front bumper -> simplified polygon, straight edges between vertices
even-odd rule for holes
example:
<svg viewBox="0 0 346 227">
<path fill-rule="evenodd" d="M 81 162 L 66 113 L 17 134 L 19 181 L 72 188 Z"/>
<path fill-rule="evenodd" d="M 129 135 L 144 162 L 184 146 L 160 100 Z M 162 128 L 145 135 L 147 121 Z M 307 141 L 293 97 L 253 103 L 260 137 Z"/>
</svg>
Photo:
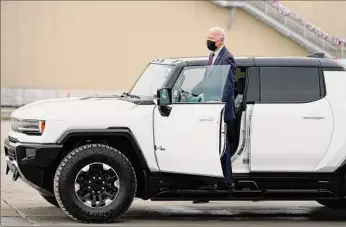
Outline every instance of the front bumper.
<svg viewBox="0 0 346 227">
<path fill-rule="evenodd" d="M 52 144 L 43 144 L 23 143 L 19 142 L 12 138 L 6 138 L 4 142 L 4 147 L 6 166 L 6 175 L 10 170 L 13 174 L 13 180 L 15 181 L 19 178 L 29 185 L 37 190 L 41 193 L 47 195 L 53 195 L 53 178 L 57 164 L 57 157 L 58 157 L 62 147 L 62 145 Z"/>
</svg>

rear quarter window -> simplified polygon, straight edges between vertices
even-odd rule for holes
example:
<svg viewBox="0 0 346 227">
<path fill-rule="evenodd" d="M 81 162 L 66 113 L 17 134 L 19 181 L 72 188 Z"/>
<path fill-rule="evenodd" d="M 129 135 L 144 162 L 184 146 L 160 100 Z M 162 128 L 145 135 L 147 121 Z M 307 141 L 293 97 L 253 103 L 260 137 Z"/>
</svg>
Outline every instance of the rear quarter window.
<svg viewBox="0 0 346 227">
<path fill-rule="evenodd" d="M 321 79 L 320 72 L 319 68 L 305 67 L 260 67 L 260 99 L 262 103 L 274 102 L 277 103 L 299 103 L 310 102 L 315 101 L 319 99 L 323 96 L 323 92 L 321 90 Z"/>
</svg>

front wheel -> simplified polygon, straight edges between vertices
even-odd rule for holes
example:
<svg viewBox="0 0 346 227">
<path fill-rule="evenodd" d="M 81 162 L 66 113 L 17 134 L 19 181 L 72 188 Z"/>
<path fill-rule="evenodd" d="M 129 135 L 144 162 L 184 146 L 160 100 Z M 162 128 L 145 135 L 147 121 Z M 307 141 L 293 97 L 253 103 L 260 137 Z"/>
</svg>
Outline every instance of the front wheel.
<svg viewBox="0 0 346 227">
<path fill-rule="evenodd" d="M 88 144 L 79 147 L 69 153 L 61 162 L 56 172 L 54 180 L 54 194 L 59 205 L 66 214 L 73 219 L 89 223 L 106 223 L 113 222 L 127 211 L 132 203 L 136 193 L 137 183 L 135 172 L 129 160 L 120 152 L 114 148 L 103 144 Z"/>
</svg>

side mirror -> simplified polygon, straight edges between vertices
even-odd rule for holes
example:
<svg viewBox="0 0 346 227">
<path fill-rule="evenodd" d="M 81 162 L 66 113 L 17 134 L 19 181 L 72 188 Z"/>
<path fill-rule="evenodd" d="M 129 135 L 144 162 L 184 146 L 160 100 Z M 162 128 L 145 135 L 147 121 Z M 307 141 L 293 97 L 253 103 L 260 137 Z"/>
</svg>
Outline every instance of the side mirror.
<svg viewBox="0 0 346 227">
<path fill-rule="evenodd" d="M 172 89 L 168 88 L 162 88 L 157 90 L 157 102 L 158 106 L 167 106 L 171 104 L 172 104 Z"/>
</svg>

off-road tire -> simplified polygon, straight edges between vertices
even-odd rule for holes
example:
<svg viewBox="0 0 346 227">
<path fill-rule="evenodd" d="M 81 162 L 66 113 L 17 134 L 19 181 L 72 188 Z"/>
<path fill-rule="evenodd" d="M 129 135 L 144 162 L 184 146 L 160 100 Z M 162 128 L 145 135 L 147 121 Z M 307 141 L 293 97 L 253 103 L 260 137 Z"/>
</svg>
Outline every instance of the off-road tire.
<svg viewBox="0 0 346 227">
<path fill-rule="evenodd" d="M 43 198 L 45 200 L 52 205 L 56 207 L 60 208 L 56 199 L 54 196 L 47 196 L 40 193 L 40 194 Z"/>
<path fill-rule="evenodd" d="M 137 181 L 135 172 L 129 160 L 119 151 L 112 147 L 102 144 L 88 144 L 79 147 L 70 152 L 61 162 L 57 169 L 54 179 L 54 193 L 57 201 L 64 213 L 74 220 L 87 223 L 109 223 L 114 222 L 129 209 L 135 196 L 137 188 Z M 87 206 L 80 201 L 77 196 L 74 189 L 74 182 L 78 173 L 84 166 L 95 162 L 101 162 L 106 164 L 113 168 L 119 177 L 119 191 L 117 197 L 112 203 L 105 207 L 99 208 L 92 208 Z"/>
<path fill-rule="evenodd" d="M 345 175 L 343 179 L 342 180 L 343 185 L 341 188 L 341 198 L 337 200 L 317 200 L 318 203 L 326 207 L 333 209 L 346 209 L 346 172 Z"/>
</svg>

